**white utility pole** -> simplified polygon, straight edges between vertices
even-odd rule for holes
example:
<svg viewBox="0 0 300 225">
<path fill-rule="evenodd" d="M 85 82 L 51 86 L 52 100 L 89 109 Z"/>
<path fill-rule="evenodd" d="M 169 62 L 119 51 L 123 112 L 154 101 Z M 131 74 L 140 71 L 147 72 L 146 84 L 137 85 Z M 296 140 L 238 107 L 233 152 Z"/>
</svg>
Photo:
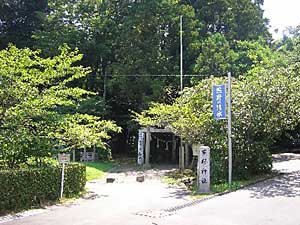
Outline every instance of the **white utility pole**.
<svg viewBox="0 0 300 225">
<path fill-rule="evenodd" d="M 233 184 L 232 183 L 232 138 L 231 140 L 232 133 L 231 135 L 232 131 L 231 122 L 232 124 L 231 115 L 231 72 L 228 72 L 228 107 L 228 159 L 229 179 L 229 185 Z"/>
<path fill-rule="evenodd" d="M 65 162 L 62 163 L 61 179 L 61 184 L 60 199 L 62 199 L 63 198 L 64 184 L 65 168 Z"/>
<path fill-rule="evenodd" d="M 180 16 L 180 86 L 182 92 L 183 89 L 183 27 L 182 22 L 183 16 Z"/>
<path fill-rule="evenodd" d="M 183 17 L 181 14 L 180 19 L 180 89 L 182 92 L 183 88 L 183 25 L 182 23 Z M 184 168 L 184 162 L 185 164 L 184 155 L 184 149 L 181 137 L 180 139 L 180 144 L 179 161 L 179 167 L 182 171 Z"/>
</svg>

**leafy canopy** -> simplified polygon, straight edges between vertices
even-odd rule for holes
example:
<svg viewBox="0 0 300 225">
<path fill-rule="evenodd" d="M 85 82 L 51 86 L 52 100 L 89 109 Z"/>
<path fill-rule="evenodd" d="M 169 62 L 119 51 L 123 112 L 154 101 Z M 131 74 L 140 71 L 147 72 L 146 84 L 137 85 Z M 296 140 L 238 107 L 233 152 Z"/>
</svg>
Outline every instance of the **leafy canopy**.
<svg viewBox="0 0 300 225">
<path fill-rule="evenodd" d="M 257 65 L 253 71 L 252 75 L 238 78 L 233 80 L 232 89 L 233 144 L 234 160 L 235 176 L 244 176 L 269 171 L 271 167 L 271 158 L 270 149 L 286 130 L 293 130 L 300 122 L 300 107 L 299 100 L 300 96 L 299 89 L 300 81 L 299 77 L 300 73 L 299 60 L 288 65 L 281 66 L 277 64 L 266 67 L 263 63 L 261 67 Z M 182 137 L 186 142 L 191 143 L 199 142 L 209 146 L 212 148 L 213 179 L 221 180 L 226 178 L 226 169 L 227 165 L 226 161 L 227 157 L 227 121 L 215 121 L 212 116 L 212 86 L 216 84 L 226 83 L 226 78 L 217 78 L 211 77 L 202 81 L 194 87 L 185 89 L 180 97 L 171 105 L 154 103 L 149 109 L 139 114 L 135 114 L 135 119 L 143 126 L 153 126 L 164 127 L 168 126 L 176 134 Z"/>
<path fill-rule="evenodd" d="M 71 86 L 72 82 L 88 75 L 91 69 L 73 65 L 83 57 L 76 51 L 71 51 L 65 46 L 60 49 L 61 53 L 51 58 L 41 58 L 38 51 L 34 51 L 27 49 L 19 49 L 11 45 L 7 49 L 0 51 L 0 150 L 0 158 L 4 160 L 12 167 L 25 162 L 31 157 L 41 158 L 46 156 L 50 156 L 54 153 L 53 149 L 61 149 L 66 151 L 94 145 L 105 149 L 105 140 L 110 138 L 108 132 L 121 130 L 113 122 L 102 120 L 98 117 L 87 114 L 79 113 L 80 105 L 90 96 L 95 94 L 77 87 Z"/>
</svg>

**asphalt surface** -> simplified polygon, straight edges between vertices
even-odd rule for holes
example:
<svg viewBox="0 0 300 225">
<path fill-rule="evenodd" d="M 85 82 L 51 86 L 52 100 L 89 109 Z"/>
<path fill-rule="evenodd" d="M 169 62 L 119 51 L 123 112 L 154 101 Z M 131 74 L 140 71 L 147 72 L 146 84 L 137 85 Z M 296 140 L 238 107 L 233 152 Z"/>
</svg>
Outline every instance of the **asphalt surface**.
<svg viewBox="0 0 300 225">
<path fill-rule="evenodd" d="M 95 198 L 91 200 L 81 200 L 72 205 L 49 209 L 42 211 L 38 211 L 36 215 L 26 216 L 20 219 L 4 222 L 2 217 L 2 224 L 7 225 L 92 225 L 96 224 L 111 225 L 186 225 L 294 225 L 300 225 L 300 159 L 299 155 L 289 154 L 283 154 L 275 156 L 274 168 L 283 173 L 281 176 L 256 184 L 241 190 L 207 200 L 203 201 L 192 201 L 184 189 L 177 187 L 170 187 L 160 182 L 159 179 L 148 179 L 143 183 L 137 183 L 134 176 L 122 176 L 125 174 L 117 174 L 117 179 L 115 183 L 109 184 L 100 181 L 90 184 L 89 188 L 93 193 Z"/>
</svg>

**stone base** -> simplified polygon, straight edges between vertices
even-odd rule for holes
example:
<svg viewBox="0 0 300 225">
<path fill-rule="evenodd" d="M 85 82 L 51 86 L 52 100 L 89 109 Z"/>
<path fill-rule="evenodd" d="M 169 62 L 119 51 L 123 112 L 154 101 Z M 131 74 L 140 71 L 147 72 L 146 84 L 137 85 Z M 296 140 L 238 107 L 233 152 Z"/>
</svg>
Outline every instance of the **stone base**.
<svg viewBox="0 0 300 225">
<path fill-rule="evenodd" d="M 106 183 L 113 183 L 115 180 L 115 178 L 106 178 Z"/>
<path fill-rule="evenodd" d="M 137 176 L 136 179 L 137 182 L 144 182 L 145 178 L 144 176 Z"/>
</svg>

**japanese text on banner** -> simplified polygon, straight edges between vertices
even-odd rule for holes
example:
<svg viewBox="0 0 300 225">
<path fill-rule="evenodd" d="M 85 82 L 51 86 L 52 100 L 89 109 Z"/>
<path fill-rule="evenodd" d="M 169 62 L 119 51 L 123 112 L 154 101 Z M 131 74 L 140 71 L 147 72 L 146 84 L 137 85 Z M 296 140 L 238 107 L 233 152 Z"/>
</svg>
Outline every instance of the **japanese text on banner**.
<svg viewBox="0 0 300 225">
<path fill-rule="evenodd" d="M 213 86 L 213 113 L 214 119 L 226 119 L 226 89 L 224 84 L 220 85 L 217 85 Z"/>
</svg>

